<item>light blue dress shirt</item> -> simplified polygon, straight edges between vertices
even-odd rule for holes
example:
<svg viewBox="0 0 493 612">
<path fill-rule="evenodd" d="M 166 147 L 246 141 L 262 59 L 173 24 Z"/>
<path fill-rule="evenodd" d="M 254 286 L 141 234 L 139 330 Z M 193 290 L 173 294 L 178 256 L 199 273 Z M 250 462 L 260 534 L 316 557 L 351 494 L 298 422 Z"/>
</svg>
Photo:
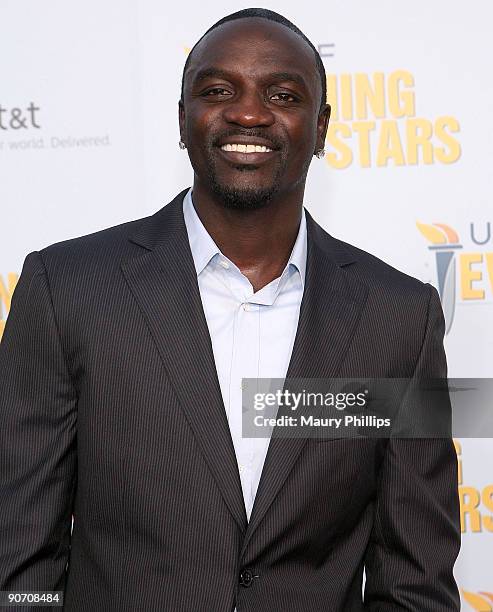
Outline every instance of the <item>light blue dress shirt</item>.
<svg viewBox="0 0 493 612">
<path fill-rule="evenodd" d="M 183 213 L 197 276 L 200 294 L 211 339 L 217 374 L 236 455 L 247 517 L 250 517 L 268 448 L 269 438 L 242 438 L 242 378 L 285 378 L 291 355 L 297 327 L 305 280 L 307 245 L 306 219 L 304 209 L 297 237 L 289 260 L 281 275 L 256 292 L 247 278 L 232 261 L 223 255 L 202 223 L 195 210 L 190 189 L 183 200 Z"/>
</svg>

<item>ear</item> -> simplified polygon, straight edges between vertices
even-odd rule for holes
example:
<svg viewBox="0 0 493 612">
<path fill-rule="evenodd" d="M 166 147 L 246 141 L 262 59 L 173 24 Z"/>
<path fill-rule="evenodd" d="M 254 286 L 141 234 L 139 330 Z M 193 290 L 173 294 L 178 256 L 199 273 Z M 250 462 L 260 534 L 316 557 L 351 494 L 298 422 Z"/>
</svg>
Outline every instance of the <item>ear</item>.
<svg viewBox="0 0 493 612">
<path fill-rule="evenodd" d="M 179 123 L 180 139 L 185 142 L 186 142 L 184 138 L 185 132 L 185 112 L 184 105 L 182 100 L 179 100 L 178 104 L 179 114 Z"/>
<path fill-rule="evenodd" d="M 317 123 L 317 138 L 316 149 L 315 153 L 320 150 L 325 148 L 325 144 L 326 136 L 330 118 L 331 110 L 331 106 L 328 104 L 324 104 L 321 108 L 319 112 Z"/>
</svg>

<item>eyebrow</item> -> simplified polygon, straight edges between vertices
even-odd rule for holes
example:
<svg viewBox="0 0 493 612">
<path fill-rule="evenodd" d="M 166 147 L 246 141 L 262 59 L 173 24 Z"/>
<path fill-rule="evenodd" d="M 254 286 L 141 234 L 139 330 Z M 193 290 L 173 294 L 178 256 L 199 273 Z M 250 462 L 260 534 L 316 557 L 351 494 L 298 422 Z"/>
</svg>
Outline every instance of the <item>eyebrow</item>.
<svg viewBox="0 0 493 612">
<path fill-rule="evenodd" d="M 265 77 L 266 80 L 283 81 L 288 81 L 293 82 L 305 89 L 307 89 L 307 85 L 305 80 L 301 74 L 289 72 L 282 71 L 270 73 Z M 198 71 L 193 81 L 194 84 L 198 83 L 209 78 L 219 78 L 227 80 L 231 79 L 231 73 L 215 67 L 210 67 Z"/>
<path fill-rule="evenodd" d="M 298 73 L 284 72 L 275 72 L 268 74 L 269 78 L 278 81 L 290 81 L 295 83 L 306 89 L 307 85 L 305 80 L 302 75 Z"/>
<path fill-rule="evenodd" d="M 194 83 L 200 82 L 209 78 L 222 78 L 227 80 L 230 75 L 226 72 L 218 68 L 210 67 L 198 71 L 193 80 Z"/>
</svg>

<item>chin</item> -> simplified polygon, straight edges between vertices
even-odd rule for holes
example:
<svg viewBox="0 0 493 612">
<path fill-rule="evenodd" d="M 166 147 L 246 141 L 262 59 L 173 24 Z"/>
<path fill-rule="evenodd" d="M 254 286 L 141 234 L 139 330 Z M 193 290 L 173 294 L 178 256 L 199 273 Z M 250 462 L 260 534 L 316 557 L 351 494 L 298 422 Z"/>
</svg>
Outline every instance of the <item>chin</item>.
<svg viewBox="0 0 493 612">
<path fill-rule="evenodd" d="M 254 210 L 263 208 L 269 205 L 273 197 L 278 191 L 278 185 L 273 185 L 268 187 L 248 186 L 243 187 L 236 185 L 224 185 L 212 180 L 211 184 L 213 192 L 224 206 L 231 209 L 244 210 Z"/>
<path fill-rule="evenodd" d="M 259 189 L 255 187 L 246 188 L 230 187 L 223 187 L 214 191 L 221 203 L 227 208 L 233 208 L 237 210 L 257 210 L 269 205 L 275 192 L 270 189 Z"/>
</svg>

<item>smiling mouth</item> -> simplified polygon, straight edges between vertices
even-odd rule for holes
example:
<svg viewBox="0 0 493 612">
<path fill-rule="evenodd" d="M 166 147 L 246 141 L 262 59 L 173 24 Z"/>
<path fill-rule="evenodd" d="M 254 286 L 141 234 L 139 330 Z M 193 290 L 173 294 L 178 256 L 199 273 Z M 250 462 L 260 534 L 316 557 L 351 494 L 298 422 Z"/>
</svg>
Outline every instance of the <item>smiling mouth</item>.
<svg viewBox="0 0 493 612">
<path fill-rule="evenodd" d="M 224 159 L 234 164 L 251 165 L 255 164 L 257 165 L 270 160 L 276 155 L 277 151 L 263 145 L 243 144 L 225 144 L 219 147 L 220 155 Z"/>
<path fill-rule="evenodd" d="M 237 152 L 249 154 L 258 153 L 272 152 L 272 149 L 266 146 L 261 145 L 247 144 L 225 144 L 220 147 L 222 151 L 233 152 Z"/>
</svg>

